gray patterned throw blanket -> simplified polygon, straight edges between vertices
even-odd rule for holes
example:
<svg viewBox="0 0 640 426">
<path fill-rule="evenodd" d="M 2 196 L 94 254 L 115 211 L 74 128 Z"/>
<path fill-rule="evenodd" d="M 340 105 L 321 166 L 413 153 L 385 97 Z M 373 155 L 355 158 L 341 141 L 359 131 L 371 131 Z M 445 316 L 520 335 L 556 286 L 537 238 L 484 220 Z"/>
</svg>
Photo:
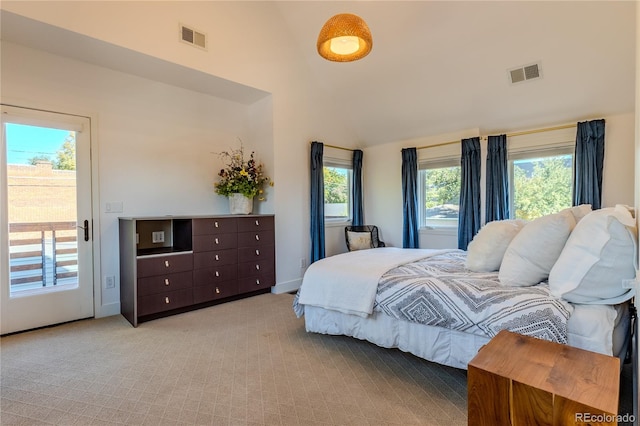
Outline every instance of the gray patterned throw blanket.
<svg viewBox="0 0 640 426">
<path fill-rule="evenodd" d="M 567 344 L 567 322 L 572 310 L 571 305 L 551 295 L 547 284 L 543 283 L 530 287 L 515 287 L 499 285 L 497 272 L 487 273 L 472 272 L 464 267 L 466 252 L 459 250 L 444 253 L 393 268 L 383 275 L 378 286 L 374 309 L 398 319 L 492 337 L 503 329 L 563 344 Z"/>
</svg>

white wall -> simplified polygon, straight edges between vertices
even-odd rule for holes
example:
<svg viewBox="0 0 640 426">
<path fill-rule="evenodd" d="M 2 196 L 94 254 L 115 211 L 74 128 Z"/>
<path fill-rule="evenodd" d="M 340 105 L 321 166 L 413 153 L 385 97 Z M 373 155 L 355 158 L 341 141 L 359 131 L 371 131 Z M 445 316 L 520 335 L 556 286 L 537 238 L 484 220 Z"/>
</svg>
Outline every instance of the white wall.
<svg viewBox="0 0 640 426">
<path fill-rule="evenodd" d="M 213 184 L 221 164 L 216 152 L 236 147 L 238 137 L 243 139 L 247 148 L 256 150 L 268 170 L 273 170 L 272 144 L 250 137 L 249 108 L 243 105 L 68 59 L 9 43 L 2 42 L 2 100 L 25 106 L 50 108 L 63 112 L 91 115 L 97 123 L 97 134 L 92 136 L 99 160 L 98 182 L 99 212 L 101 253 L 100 266 L 102 276 L 119 275 L 118 242 L 118 216 L 201 214 L 228 214 L 227 199 L 214 193 Z M 102 289 L 97 295 L 100 299 L 101 313 L 119 313 L 119 289 Z M 117 201 L 123 203 L 123 213 L 105 213 L 105 203 Z"/>
<path fill-rule="evenodd" d="M 119 46 L 267 92 L 272 95 L 249 106 L 240 105 L 131 76 L 123 76 L 131 86 L 115 85 L 110 73 L 103 92 L 96 92 L 95 79 L 103 78 L 108 69 L 95 67 L 85 73 L 66 85 L 64 76 L 44 73 L 44 69 L 24 68 L 24 76 L 14 76 L 20 83 L 15 89 L 3 79 L 3 96 L 16 96 L 28 102 L 88 111 L 96 114 L 100 151 L 100 206 L 109 201 L 124 201 L 128 214 L 197 213 L 216 213 L 202 194 L 212 194 L 213 163 L 205 153 L 205 140 L 229 141 L 239 135 L 255 146 L 276 184 L 260 211 L 276 213 L 276 291 L 288 291 L 298 287 L 304 270 L 298 260 L 309 260 L 309 142 L 315 140 L 346 147 L 357 147 L 357 136 L 333 113 L 331 101 L 318 89 L 307 64 L 291 42 L 285 25 L 273 25 L 283 19 L 274 4 L 263 2 L 22 2 L 3 1 L 2 9 Z M 480 135 L 478 128 L 456 134 L 408 141 L 397 141 L 364 150 L 365 221 L 380 226 L 382 240 L 393 246 L 402 246 L 402 207 L 400 173 L 400 148 Z M 625 177 L 632 156 L 623 139 L 634 134 L 632 130 L 619 130 L 615 143 L 617 154 L 608 154 L 605 170 L 605 203 L 633 202 L 633 191 Z M 182 187 L 189 183 L 196 192 L 186 193 L 165 176 L 160 177 L 161 189 L 147 172 L 154 167 L 144 154 L 144 146 L 157 148 L 158 155 L 179 161 Z M 104 238 L 101 244 L 103 274 L 117 274 L 113 220 L 102 212 Z M 208 52 L 178 42 L 178 23 L 186 24 L 207 33 L 211 42 Z M 130 153 L 140 161 L 127 160 L 120 155 L 126 135 L 125 128 L 130 129 L 141 145 Z M 342 228 L 327 231 L 328 254 L 344 250 Z M 130 117 L 122 117 L 117 108 L 139 111 L 139 106 L 151 106 L 140 123 L 132 123 Z M 617 126 L 614 117 L 606 117 L 608 137 L 619 129 L 627 129 L 627 120 L 622 115 Z M 175 140 L 187 135 L 197 142 L 184 146 L 195 153 L 176 148 Z M 128 177 L 119 172 L 123 166 L 130 167 L 139 184 L 130 186 Z M 176 195 L 177 203 L 169 205 L 160 193 L 168 189 Z M 169 105 L 175 98 L 176 106 L 193 107 L 191 118 Z M 429 237 L 424 244 L 448 245 L 446 236 L 438 239 Z M 104 304 L 117 300 L 117 294 L 106 294 Z M 121 104 L 122 97 L 134 93 L 125 106 Z M 614 157 L 623 162 L 621 167 L 612 162 Z M 169 124 L 165 127 L 158 128 L 158 120 Z M 29 78 L 36 80 L 36 87 L 30 87 Z M 242 28 L 243 37 L 236 37 L 238 28 Z M 105 148 L 115 139 L 114 149 Z M 2 60 L 3 75 L 8 61 Z M 58 63 L 61 57 L 46 59 Z M 136 191 L 144 194 L 142 199 L 136 196 Z M 190 135 L 187 128 L 198 129 Z"/>
<path fill-rule="evenodd" d="M 634 136 L 635 144 L 635 151 L 634 155 L 635 161 L 635 178 L 634 205 L 637 212 L 640 212 L 640 115 L 640 31 L 637 29 L 640 28 L 640 7 L 636 6 L 636 44 L 635 61 L 636 65 L 635 96 L 635 119 L 634 124 L 635 132 Z M 634 391 L 636 399 L 633 402 L 634 414 L 638 416 L 638 409 L 640 405 L 640 394 L 637 387 L 640 380 L 640 371 L 637 367 L 640 363 L 640 355 L 638 352 L 638 345 L 637 322 L 635 323 L 636 329 L 633 339 L 635 345 L 632 349 L 635 355 L 634 366 L 636 376 L 635 379 Z M 636 295 L 640 292 L 640 286 L 638 283 L 639 275 L 639 271 L 636 271 Z M 636 225 L 640 231 L 640 216 L 636 213 Z M 636 296 L 635 303 L 637 309 L 639 297 Z M 640 264 L 640 251 L 639 253 L 638 263 Z M 634 424 L 638 424 L 638 418 Z"/>
<path fill-rule="evenodd" d="M 17 96 L 29 103 L 41 103 L 97 112 L 101 151 L 100 180 L 106 187 L 100 190 L 100 202 L 123 200 L 129 214 L 171 214 L 223 213 L 210 208 L 212 201 L 202 196 L 212 189 L 214 159 L 205 150 L 205 138 L 212 147 L 218 142 L 233 142 L 238 135 L 254 144 L 275 183 L 263 212 L 276 213 L 276 293 L 299 287 L 304 269 L 300 267 L 299 258 L 309 262 L 309 181 L 308 172 L 309 140 L 340 141 L 342 146 L 353 146 L 354 136 L 333 113 L 330 103 L 309 77 L 308 65 L 302 60 L 283 25 L 272 24 L 282 19 L 274 3 L 255 2 L 4 2 L 2 9 L 87 36 L 265 91 L 274 95 L 249 106 L 230 105 L 227 113 L 221 100 L 139 79 L 124 86 L 107 81 L 105 91 L 114 91 L 114 99 L 104 92 L 96 92 L 94 77 L 82 75 L 69 87 L 58 73 L 37 77 L 40 90 L 30 89 L 27 83 L 31 70 L 25 70 L 24 84 L 14 89 L 12 80 L 3 80 L 3 96 Z M 105 216 L 102 266 L 103 274 L 117 274 L 115 228 L 114 221 Z M 177 173 L 184 174 L 179 184 L 172 183 L 168 176 L 159 177 L 161 185 L 148 176 L 155 167 L 145 157 L 145 150 L 153 146 L 161 164 L 178 160 Z M 178 23 L 189 25 L 208 34 L 211 44 L 206 52 L 178 42 Z M 138 125 L 120 114 L 118 107 L 127 108 L 116 95 L 132 94 L 126 103 L 134 110 L 151 105 L 151 111 Z M 132 132 L 140 148 L 130 148 L 121 138 L 127 134 L 123 129 Z M 191 106 L 194 117 L 181 116 L 177 109 Z M 194 145 L 175 142 L 188 135 L 198 140 Z M 108 294 L 103 304 L 118 300 L 118 294 Z M 173 193 L 176 201 L 170 204 L 162 193 Z M 124 148 L 132 151 L 133 159 L 122 158 Z M 102 75 L 106 70 L 98 68 L 87 72 Z M 132 174 L 119 172 L 123 167 L 132 168 Z M 114 149 L 101 148 L 114 140 Z M 128 183 L 132 176 L 138 180 L 137 184 Z M 188 182 L 195 192 L 185 191 Z M 239 27 L 244 37 L 236 37 Z M 8 61 L 3 59 L 3 72 Z"/>
</svg>

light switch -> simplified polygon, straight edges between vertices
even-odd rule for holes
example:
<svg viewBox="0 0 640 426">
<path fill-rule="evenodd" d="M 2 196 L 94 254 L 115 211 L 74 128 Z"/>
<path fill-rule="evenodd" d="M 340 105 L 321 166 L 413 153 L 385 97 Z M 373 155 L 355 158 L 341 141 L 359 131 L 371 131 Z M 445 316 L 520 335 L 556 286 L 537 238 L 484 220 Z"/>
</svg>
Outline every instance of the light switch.
<svg viewBox="0 0 640 426">
<path fill-rule="evenodd" d="M 106 202 L 105 205 L 105 212 L 108 213 L 122 213 L 123 211 L 123 202 L 119 201 L 121 202 Z"/>
</svg>

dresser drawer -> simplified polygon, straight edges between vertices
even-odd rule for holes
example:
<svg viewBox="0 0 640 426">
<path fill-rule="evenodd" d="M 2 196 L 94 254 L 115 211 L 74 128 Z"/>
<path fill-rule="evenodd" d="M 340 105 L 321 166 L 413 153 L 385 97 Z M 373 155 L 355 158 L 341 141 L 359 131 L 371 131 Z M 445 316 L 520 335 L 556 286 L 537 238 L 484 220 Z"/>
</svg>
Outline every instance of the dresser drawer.
<svg viewBox="0 0 640 426">
<path fill-rule="evenodd" d="M 192 287 L 193 277 L 191 271 L 153 276 L 138 279 L 137 288 L 137 296 L 143 296 L 170 291 Z"/>
<path fill-rule="evenodd" d="M 194 270 L 193 275 L 193 280 L 194 286 L 208 285 L 225 281 L 235 280 L 238 275 L 237 265 L 233 264 L 229 265 L 222 265 L 214 267 L 198 269 Z"/>
<path fill-rule="evenodd" d="M 275 280 L 273 274 L 270 275 L 264 274 L 257 276 L 238 279 L 238 287 L 239 293 L 246 293 L 263 289 L 268 288 L 275 285 Z"/>
<path fill-rule="evenodd" d="M 194 253 L 194 269 L 210 268 L 214 268 L 222 265 L 237 264 L 238 254 L 237 249 L 228 249 L 224 250 L 207 252 L 202 252 Z"/>
<path fill-rule="evenodd" d="M 137 277 L 143 277 L 159 275 L 179 272 L 190 271 L 193 267 L 193 256 L 190 252 L 189 254 L 170 255 L 164 256 L 137 258 Z"/>
<path fill-rule="evenodd" d="M 191 288 L 145 296 L 137 298 L 138 306 L 138 316 L 142 316 L 183 307 L 193 304 L 193 292 Z"/>
<path fill-rule="evenodd" d="M 220 282 L 213 285 L 199 286 L 194 287 L 193 291 L 194 303 L 201 303 L 233 296 L 238 294 L 238 287 L 237 283 L 234 279 L 233 281 Z"/>
<path fill-rule="evenodd" d="M 232 248 L 236 248 L 238 241 L 238 233 L 232 234 L 215 234 L 194 236 L 192 243 L 194 252 L 198 252 L 220 250 Z"/>
<path fill-rule="evenodd" d="M 201 219 L 193 219 L 192 224 L 192 229 L 193 235 L 206 235 L 230 233 L 237 233 L 237 218 L 203 218 Z"/>
<path fill-rule="evenodd" d="M 245 232 L 263 230 L 274 230 L 274 216 L 261 216 L 259 217 L 242 217 L 238 218 L 237 228 L 237 232 Z"/>
<path fill-rule="evenodd" d="M 245 247 L 238 249 L 238 263 L 254 261 L 266 259 L 274 259 L 274 246 L 272 245 L 270 246 L 263 246 L 255 248 Z"/>
<path fill-rule="evenodd" d="M 243 278 L 261 275 L 273 275 L 275 268 L 274 262 L 272 258 L 270 259 L 265 259 L 257 260 L 252 262 L 248 262 L 242 263 L 238 265 L 238 278 Z"/>
<path fill-rule="evenodd" d="M 237 236 L 237 247 L 260 247 L 268 245 L 274 245 L 275 239 L 274 235 L 273 230 L 269 230 L 263 231 L 255 230 L 257 231 L 238 233 Z"/>
</svg>

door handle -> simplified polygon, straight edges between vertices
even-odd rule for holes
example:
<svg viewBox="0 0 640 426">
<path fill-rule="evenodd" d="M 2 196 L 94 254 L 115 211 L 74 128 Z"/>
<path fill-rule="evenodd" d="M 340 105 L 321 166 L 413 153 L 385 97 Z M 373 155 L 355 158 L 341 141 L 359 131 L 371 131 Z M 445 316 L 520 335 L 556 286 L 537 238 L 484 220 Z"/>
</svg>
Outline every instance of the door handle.
<svg viewBox="0 0 640 426">
<path fill-rule="evenodd" d="M 89 222 L 88 220 L 84 220 L 83 226 L 78 226 L 76 227 L 84 230 L 84 241 L 89 241 Z"/>
</svg>

